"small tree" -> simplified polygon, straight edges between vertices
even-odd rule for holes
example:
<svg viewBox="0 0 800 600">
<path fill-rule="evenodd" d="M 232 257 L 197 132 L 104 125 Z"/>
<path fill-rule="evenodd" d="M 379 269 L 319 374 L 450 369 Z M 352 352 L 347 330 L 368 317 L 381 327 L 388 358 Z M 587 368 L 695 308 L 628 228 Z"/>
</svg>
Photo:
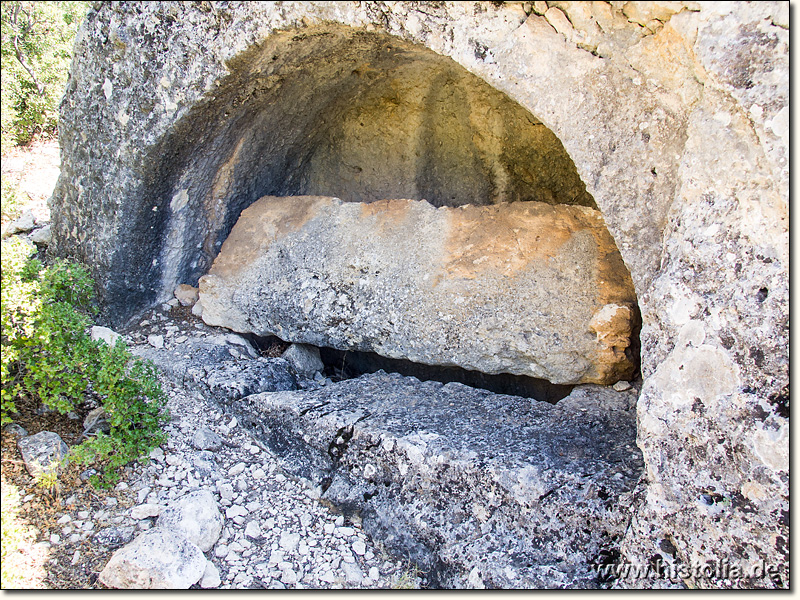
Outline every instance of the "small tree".
<svg viewBox="0 0 800 600">
<path fill-rule="evenodd" d="M 63 2 L 3 1 L 0 5 L 1 40 L 0 53 L 2 76 L 2 150 L 14 144 L 26 144 L 37 134 L 51 134 L 56 131 L 58 104 L 63 94 L 72 54 L 73 41 L 79 26 L 88 9 L 88 2 L 70 1 Z"/>
</svg>

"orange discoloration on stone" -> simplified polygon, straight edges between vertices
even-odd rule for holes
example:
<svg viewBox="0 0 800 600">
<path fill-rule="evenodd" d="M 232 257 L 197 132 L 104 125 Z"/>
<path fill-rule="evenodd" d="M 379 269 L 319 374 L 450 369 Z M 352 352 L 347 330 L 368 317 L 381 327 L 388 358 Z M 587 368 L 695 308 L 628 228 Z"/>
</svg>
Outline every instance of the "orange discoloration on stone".
<svg viewBox="0 0 800 600">
<path fill-rule="evenodd" d="M 242 269 L 263 254 L 272 242 L 300 229 L 312 218 L 319 215 L 319 206 L 331 204 L 331 198 L 312 196 L 280 197 L 264 196 L 242 212 L 236 225 L 224 243 L 220 252 L 208 274 L 226 277 L 233 277 Z M 226 252 L 227 247 L 235 248 L 236 252 Z"/>
<path fill-rule="evenodd" d="M 272 290 L 277 280 L 284 287 L 301 286 L 294 297 L 285 299 L 288 306 L 297 305 L 303 327 L 327 327 L 306 322 L 316 303 L 325 301 L 320 314 L 333 314 L 344 326 L 326 334 L 341 347 L 366 334 L 377 349 L 425 360 L 483 368 L 549 377 L 562 382 L 609 384 L 632 376 L 637 365 L 630 350 L 638 319 L 635 292 L 629 274 L 599 212 L 585 207 L 526 202 L 436 208 L 425 201 L 395 199 L 355 204 L 328 197 L 300 196 L 296 197 L 264 197 L 243 212 L 208 275 L 200 283 L 201 300 L 207 299 L 213 318 L 229 311 L 240 327 L 255 331 L 244 308 L 227 305 L 244 282 L 236 277 L 243 269 L 252 278 L 269 269 L 283 274 L 262 284 Z M 329 289 L 338 289 L 334 300 L 297 278 L 297 269 L 313 268 Z M 397 330 L 390 334 L 375 324 L 396 318 Z M 356 295 L 355 304 L 337 313 L 341 298 Z M 279 248 L 301 248 L 298 253 L 267 252 L 274 243 Z M 355 281 L 350 260 L 364 269 Z M 541 332 L 556 331 L 557 335 L 550 343 Z M 396 339 L 409 340 L 402 350 L 395 349 Z M 297 294 L 307 294 L 308 299 L 300 306 Z M 430 329 L 414 326 L 420 318 Z M 268 332 L 284 325 L 270 322 Z M 232 323 L 221 319 L 210 324 Z M 397 307 L 398 315 L 386 308 Z"/>
<path fill-rule="evenodd" d="M 583 224 L 571 218 L 563 207 L 556 207 L 536 202 L 526 202 L 479 207 L 470 205 L 448 210 L 449 234 L 447 245 L 448 255 L 444 269 L 450 276 L 471 279 L 490 269 L 510 277 L 519 271 L 528 267 L 531 261 L 553 258 L 575 232 L 583 228 Z"/>
<path fill-rule="evenodd" d="M 361 203 L 361 218 L 367 218 L 372 217 L 378 219 L 379 228 L 382 230 L 399 226 L 407 219 L 413 200 L 403 199 L 386 199 L 368 203 Z"/>
</svg>

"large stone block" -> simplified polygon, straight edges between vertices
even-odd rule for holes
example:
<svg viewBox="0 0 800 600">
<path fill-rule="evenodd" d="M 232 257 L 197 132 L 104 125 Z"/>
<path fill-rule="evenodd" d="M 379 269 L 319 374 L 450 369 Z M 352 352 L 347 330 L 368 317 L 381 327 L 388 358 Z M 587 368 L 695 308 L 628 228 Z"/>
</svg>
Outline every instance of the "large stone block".
<svg viewBox="0 0 800 600">
<path fill-rule="evenodd" d="M 630 344 L 636 324 L 636 298 L 630 277 L 598 211 L 585 207 L 526 202 L 487 206 L 435 207 L 425 201 L 385 200 L 372 203 L 345 203 L 335 197 L 264 197 L 243 212 L 208 274 L 199 281 L 205 323 L 320 346 L 366 351 L 426 364 L 456 366 L 488 373 L 509 373 L 547 379 L 558 384 L 609 383 L 632 376 L 635 366 Z"/>
</svg>

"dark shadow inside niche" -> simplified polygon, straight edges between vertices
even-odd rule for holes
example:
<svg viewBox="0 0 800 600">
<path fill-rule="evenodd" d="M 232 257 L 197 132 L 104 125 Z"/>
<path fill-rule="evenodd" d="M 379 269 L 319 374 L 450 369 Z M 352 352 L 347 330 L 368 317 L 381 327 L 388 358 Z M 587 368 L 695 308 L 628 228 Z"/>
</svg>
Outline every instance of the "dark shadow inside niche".
<svg viewBox="0 0 800 600">
<path fill-rule="evenodd" d="M 510 374 L 488 374 L 456 367 L 448 367 L 422 364 L 406 360 L 387 358 L 375 353 L 354 351 L 343 351 L 330 348 L 320 348 L 320 355 L 326 367 L 324 374 L 334 380 L 354 378 L 364 374 L 382 371 L 414 377 L 422 381 L 437 381 L 445 384 L 454 382 L 500 394 L 514 395 L 554 404 L 568 395 L 575 386 L 554 384 L 546 380 Z"/>
<path fill-rule="evenodd" d="M 161 253 L 174 253 L 162 263 L 178 266 L 164 276 L 164 290 L 176 283 L 195 283 L 208 269 L 242 210 L 264 195 L 333 195 L 345 201 L 366 202 L 389 198 L 425 199 L 435 206 L 481 205 L 532 200 L 555 204 L 575 204 L 597 208 L 559 139 L 527 110 L 450 59 L 390 35 L 330 24 L 297 31 L 280 32 L 229 62 L 230 74 L 178 122 L 170 136 L 155 150 L 146 194 L 159 200 L 162 209 L 147 217 L 167 220 Z"/>
<path fill-rule="evenodd" d="M 325 366 L 323 375 L 334 381 L 356 378 L 364 374 L 374 373 L 380 370 L 415 377 L 421 381 L 437 381 L 445 384 L 453 382 L 461 383 L 468 386 L 487 390 L 497 394 L 505 394 L 529 398 L 554 404 L 571 393 L 574 386 L 554 384 L 546 380 L 510 374 L 488 374 L 456 367 L 448 367 L 423 364 L 401 359 L 388 358 L 375 353 L 356 351 L 346 351 L 325 347 L 320 347 L 320 356 Z M 264 357 L 279 357 L 291 344 L 275 336 L 257 336 L 253 334 L 242 334 L 258 351 Z"/>
</svg>

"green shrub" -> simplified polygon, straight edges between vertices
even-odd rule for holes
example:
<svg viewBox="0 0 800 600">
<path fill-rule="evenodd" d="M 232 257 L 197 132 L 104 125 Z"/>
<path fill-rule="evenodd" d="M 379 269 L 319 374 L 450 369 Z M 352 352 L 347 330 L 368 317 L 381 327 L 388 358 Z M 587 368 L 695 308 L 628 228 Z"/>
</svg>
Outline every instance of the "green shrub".
<svg viewBox="0 0 800 600">
<path fill-rule="evenodd" d="M 73 42 L 79 26 L 88 8 L 88 2 L 42 2 L 5 0 L 0 5 L 0 25 L 2 29 L 2 42 L 0 46 L 0 57 L 2 64 L 2 151 L 13 144 L 24 144 L 40 133 L 54 133 L 57 125 L 57 110 L 67 79 L 72 53 Z"/>
<path fill-rule="evenodd" d="M 39 399 L 47 406 L 64 414 L 75 408 L 90 392 L 100 398 L 111 426 L 108 435 L 100 434 L 73 448 L 72 458 L 81 464 L 94 464 L 103 470 L 102 483 L 116 482 L 119 468 L 152 450 L 165 441 L 166 435 L 161 428 L 167 417 L 165 409 L 166 398 L 158 383 L 157 372 L 152 365 L 132 356 L 121 341 L 111 348 L 101 341 L 93 341 L 86 333 L 94 313 L 93 283 L 83 266 L 60 261 L 46 268 L 37 260 L 29 258 L 34 250 L 16 236 L 2 245 L 2 424 L 11 421 L 16 399 L 23 395 Z"/>
<path fill-rule="evenodd" d="M 22 199 L 19 195 L 19 187 L 3 177 L 1 181 L 2 183 L 2 190 L 0 198 L 0 210 L 2 221 L 12 220 L 18 217 L 21 213 Z"/>
</svg>

